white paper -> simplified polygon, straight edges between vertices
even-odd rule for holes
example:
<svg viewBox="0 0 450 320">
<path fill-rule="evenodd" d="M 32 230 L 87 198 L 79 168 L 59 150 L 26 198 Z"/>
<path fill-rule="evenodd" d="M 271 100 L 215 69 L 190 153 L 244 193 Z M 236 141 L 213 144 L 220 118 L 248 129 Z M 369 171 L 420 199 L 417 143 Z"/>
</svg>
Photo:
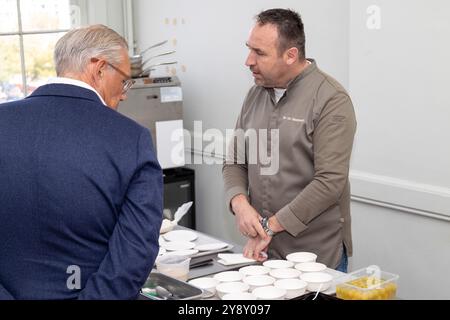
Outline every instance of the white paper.
<svg viewBox="0 0 450 320">
<path fill-rule="evenodd" d="M 243 264 L 241 263 L 255 262 L 256 260 L 244 257 L 243 254 L 218 254 L 218 258 L 219 258 L 218 262 L 224 265 Z"/>
<path fill-rule="evenodd" d="M 182 89 L 181 87 L 162 87 L 160 90 L 161 99 L 161 103 L 175 102 L 183 100 Z"/>
<path fill-rule="evenodd" d="M 163 169 L 185 166 L 184 138 L 183 131 L 183 120 L 174 120 L 172 121 L 160 121 L 156 122 L 156 141 L 157 157 L 160 164 Z"/>
</svg>

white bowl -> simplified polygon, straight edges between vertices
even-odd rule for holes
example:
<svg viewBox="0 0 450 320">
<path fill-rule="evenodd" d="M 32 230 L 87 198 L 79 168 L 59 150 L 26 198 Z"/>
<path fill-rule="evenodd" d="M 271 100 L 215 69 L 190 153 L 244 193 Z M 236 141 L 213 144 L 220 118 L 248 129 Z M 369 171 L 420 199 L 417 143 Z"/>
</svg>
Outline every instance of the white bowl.
<svg viewBox="0 0 450 320">
<path fill-rule="evenodd" d="M 314 292 L 321 292 L 326 290 L 331 286 L 333 278 L 330 274 L 322 272 L 308 272 L 308 273 L 301 274 L 300 279 L 305 281 L 308 283 L 307 290 Z"/>
<path fill-rule="evenodd" d="M 284 279 L 280 280 L 277 280 L 274 284 L 275 287 L 285 289 L 287 292 L 285 298 L 286 299 L 290 299 L 303 295 L 305 292 L 308 284 L 304 281 L 299 279 Z"/>
<path fill-rule="evenodd" d="M 190 280 L 188 283 L 199 288 L 203 290 L 205 290 L 213 296 L 216 292 L 216 287 L 220 282 L 216 279 L 209 277 L 201 277 L 203 278 L 198 278 Z"/>
<path fill-rule="evenodd" d="M 294 265 L 295 264 L 291 261 L 283 260 L 279 259 L 281 260 L 268 260 L 263 263 L 263 267 L 264 266 L 268 267 L 272 269 L 289 268 L 292 268 Z"/>
<path fill-rule="evenodd" d="M 221 272 L 214 275 L 213 278 L 219 281 L 220 282 L 234 282 L 241 281 L 244 277 L 244 275 L 238 271 L 224 271 L 226 272 Z"/>
<path fill-rule="evenodd" d="M 249 285 L 245 283 L 241 282 L 222 282 L 224 283 L 219 283 L 216 287 L 216 291 L 218 296 L 222 299 L 223 296 L 230 293 L 247 292 L 249 289 Z"/>
<path fill-rule="evenodd" d="M 324 264 L 315 262 L 307 262 L 305 263 L 300 263 L 295 265 L 295 269 L 299 270 L 303 273 L 310 272 L 321 272 L 326 270 L 327 268 L 328 267 Z"/>
<path fill-rule="evenodd" d="M 287 291 L 284 289 L 279 288 L 272 286 L 266 286 L 264 287 L 260 287 L 253 290 L 252 294 L 259 300 L 283 300 L 285 296 Z"/>
<path fill-rule="evenodd" d="M 252 293 L 246 292 L 235 292 L 237 293 L 233 293 L 225 294 L 222 298 L 222 300 L 256 300 L 256 298 Z"/>
<path fill-rule="evenodd" d="M 248 284 L 250 288 L 249 289 L 250 292 L 257 288 L 258 287 L 268 286 L 273 285 L 273 284 L 276 280 L 276 279 L 270 276 L 266 275 L 251 275 L 253 276 L 248 276 L 243 279 L 243 282 Z"/>
<path fill-rule="evenodd" d="M 288 254 L 286 257 L 287 260 L 295 263 L 314 262 L 316 261 L 317 257 L 317 255 L 313 253 L 309 252 L 293 252 L 295 253 Z"/>
<path fill-rule="evenodd" d="M 245 276 L 264 275 L 268 274 L 269 273 L 271 269 L 264 266 L 254 265 L 252 266 L 248 266 L 240 268 L 239 271 L 240 272 Z"/>
<path fill-rule="evenodd" d="M 283 268 L 279 269 L 274 269 L 270 271 L 269 275 L 277 279 L 286 279 L 299 278 L 301 274 L 301 271 L 291 268 Z"/>
</svg>

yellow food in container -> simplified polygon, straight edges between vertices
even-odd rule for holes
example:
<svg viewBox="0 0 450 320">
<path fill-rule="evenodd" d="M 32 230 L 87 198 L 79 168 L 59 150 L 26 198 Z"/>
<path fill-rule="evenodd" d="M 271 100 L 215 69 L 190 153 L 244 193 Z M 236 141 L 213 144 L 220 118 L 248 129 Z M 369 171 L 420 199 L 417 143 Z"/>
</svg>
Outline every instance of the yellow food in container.
<svg viewBox="0 0 450 320">
<path fill-rule="evenodd" d="M 388 273 L 372 267 L 369 267 L 355 271 L 339 279 L 336 285 L 336 296 L 341 299 L 348 300 L 388 300 L 395 299 L 397 291 L 397 283 L 399 276 L 394 274 Z"/>
</svg>

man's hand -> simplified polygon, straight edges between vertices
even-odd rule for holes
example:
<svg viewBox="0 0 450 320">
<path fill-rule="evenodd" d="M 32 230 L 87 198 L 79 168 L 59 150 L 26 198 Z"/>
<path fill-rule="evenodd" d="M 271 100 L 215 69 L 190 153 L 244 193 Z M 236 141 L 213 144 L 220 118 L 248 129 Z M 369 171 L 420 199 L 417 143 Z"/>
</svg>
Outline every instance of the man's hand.
<svg viewBox="0 0 450 320">
<path fill-rule="evenodd" d="M 272 237 L 266 236 L 266 238 L 262 238 L 258 236 L 257 237 L 251 238 L 248 240 L 243 253 L 245 257 L 249 258 L 254 259 L 260 262 L 267 260 L 267 253 L 268 246 L 270 242 L 272 239 Z"/>
<path fill-rule="evenodd" d="M 261 217 L 258 213 L 250 204 L 247 199 L 244 195 L 241 194 L 234 197 L 231 202 L 232 209 L 235 214 L 237 226 L 239 231 L 245 236 L 250 238 L 259 237 L 263 239 L 267 240 L 268 236 L 263 229 L 260 223 L 260 219 Z"/>
</svg>

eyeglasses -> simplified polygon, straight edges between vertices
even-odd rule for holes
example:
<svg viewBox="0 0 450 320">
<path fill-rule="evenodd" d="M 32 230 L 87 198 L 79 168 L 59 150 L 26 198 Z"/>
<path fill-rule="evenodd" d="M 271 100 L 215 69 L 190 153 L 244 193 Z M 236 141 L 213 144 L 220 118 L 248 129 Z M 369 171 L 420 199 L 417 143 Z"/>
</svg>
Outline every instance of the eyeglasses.
<svg viewBox="0 0 450 320">
<path fill-rule="evenodd" d="M 131 77 L 121 70 L 112 64 L 106 61 L 107 64 L 116 71 L 127 79 L 123 80 L 122 79 L 123 86 L 122 93 L 125 94 L 131 87 L 136 81 L 132 79 L 131 78 Z"/>
</svg>

